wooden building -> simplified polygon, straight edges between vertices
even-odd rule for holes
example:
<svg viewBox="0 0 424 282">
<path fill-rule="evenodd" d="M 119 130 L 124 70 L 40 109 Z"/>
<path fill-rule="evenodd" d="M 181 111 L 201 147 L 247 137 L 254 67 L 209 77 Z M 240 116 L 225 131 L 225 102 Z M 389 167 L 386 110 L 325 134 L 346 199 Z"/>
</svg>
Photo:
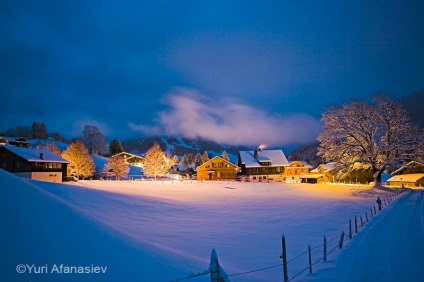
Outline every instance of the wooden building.
<svg viewBox="0 0 424 282">
<path fill-rule="evenodd" d="M 230 179 L 235 179 L 237 171 L 237 166 L 228 161 L 227 161 L 220 157 L 217 156 L 197 167 L 196 171 L 197 175 L 197 180 L 209 180 Z"/>
<path fill-rule="evenodd" d="M 242 175 L 242 180 L 257 182 L 265 182 L 284 181 L 284 174 L 285 168 L 289 167 L 290 165 L 285 156 L 282 150 L 254 150 L 252 151 L 240 151 L 238 157 L 238 166 Z"/>
<path fill-rule="evenodd" d="M 412 174 L 402 174 L 393 176 L 388 179 L 387 182 L 389 182 L 389 185 L 395 187 L 402 187 L 402 185 L 406 188 L 413 188 L 424 187 L 424 173 L 416 173 Z"/>
<path fill-rule="evenodd" d="M 301 176 L 309 173 L 312 167 L 308 164 L 306 162 L 298 161 L 291 161 L 289 166 L 285 167 L 284 174 L 286 184 L 287 183 L 300 183 L 301 181 L 300 175 Z"/>
<path fill-rule="evenodd" d="M 65 180 L 67 175 L 67 166 L 69 162 L 47 150 L 19 147 L 9 145 L 0 146 L 0 168 L 12 173 L 18 176 L 42 181 L 55 182 L 61 182 Z"/>
<path fill-rule="evenodd" d="M 335 163 L 328 163 L 326 164 L 321 164 L 316 168 L 310 171 L 310 173 L 299 176 L 301 180 L 302 183 L 315 183 L 330 182 L 334 182 L 335 180 L 334 169 L 335 171 Z"/>
<path fill-rule="evenodd" d="M 411 188 L 424 187 L 424 165 L 421 163 L 416 161 L 412 161 L 401 167 L 392 173 L 393 176 L 387 180 L 391 186 L 400 187 L 404 186 L 405 187 Z"/>
<path fill-rule="evenodd" d="M 145 158 L 129 153 L 125 152 L 121 152 L 112 156 L 113 157 L 119 156 L 123 156 L 126 163 L 130 165 L 141 167 L 144 165 Z"/>
</svg>

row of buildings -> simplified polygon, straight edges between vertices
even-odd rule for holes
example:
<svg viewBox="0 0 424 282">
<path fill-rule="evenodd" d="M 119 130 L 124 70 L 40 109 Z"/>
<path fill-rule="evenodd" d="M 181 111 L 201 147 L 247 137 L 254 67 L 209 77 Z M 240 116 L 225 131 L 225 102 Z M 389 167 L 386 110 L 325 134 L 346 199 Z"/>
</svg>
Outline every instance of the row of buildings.
<svg viewBox="0 0 424 282">
<path fill-rule="evenodd" d="M 322 164 L 314 169 L 304 161 L 288 161 L 282 150 L 264 150 L 258 149 L 250 151 L 239 151 L 238 159 L 236 164 L 217 156 L 204 163 L 193 170 L 198 180 L 212 180 L 235 179 L 252 182 L 270 182 L 303 183 L 335 182 L 335 163 Z M 18 143 L 3 142 L 0 137 L 0 168 L 22 177 L 51 182 L 61 182 L 67 180 L 67 161 L 47 150 L 30 148 L 22 145 L 26 140 L 17 140 Z M 387 181 L 391 186 L 424 187 L 424 165 L 418 162 L 413 161 L 393 172 L 391 177 Z M 142 167 L 145 158 L 129 153 L 120 153 L 128 164 Z M 357 180 L 361 175 L 355 175 Z"/>
</svg>

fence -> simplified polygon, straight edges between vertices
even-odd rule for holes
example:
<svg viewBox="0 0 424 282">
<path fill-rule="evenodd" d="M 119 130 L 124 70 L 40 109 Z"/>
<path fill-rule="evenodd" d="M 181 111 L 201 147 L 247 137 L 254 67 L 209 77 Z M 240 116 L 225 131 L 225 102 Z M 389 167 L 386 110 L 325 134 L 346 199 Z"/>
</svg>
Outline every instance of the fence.
<svg viewBox="0 0 424 282">
<path fill-rule="evenodd" d="M 403 189 L 379 201 L 377 208 L 374 204 L 369 211 L 365 211 L 363 215 L 357 216 L 353 219 L 349 219 L 349 226 L 347 231 L 341 231 L 340 235 L 337 235 L 328 240 L 325 235 L 323 238 L 323 243 L 319 245 L 312 247 L 308 244 L 307 250 L 288 260 L 287 256 L 286 239 L 283 233 L 281 238 L 282 246 L 282 253 L 280 256 L 282 263 L 260 268 L 232 274 L 226 274 L 225 272 L 219 264 L 217 255 L 215 250 L 213 248 L 211 256 L 210 268 L 202 272 L 174 280 L 170 281 L 173 282 L 182 281 L 201 276 L 210 275 L 210 282 L 230 282 L 229 278 L 235 276 L 239 276 L 262 271 L 274 268 L 281 267 L 283 271 L 283 281 L 286 282 L 291 281 L 305 272 L 313 273 L 313 266 L 321 262 L 326 262 L 329 255 L 336 251 L 338 249 L 342 249 L 345 242 L 354 238 L 374 216 L 403 192 Z M 289 277 L 289 264 L 307 255 L 308 264 L 299 271 Z M 322 248 L 322 256 L 313 261 L 312 250 Z"/>
</svg>

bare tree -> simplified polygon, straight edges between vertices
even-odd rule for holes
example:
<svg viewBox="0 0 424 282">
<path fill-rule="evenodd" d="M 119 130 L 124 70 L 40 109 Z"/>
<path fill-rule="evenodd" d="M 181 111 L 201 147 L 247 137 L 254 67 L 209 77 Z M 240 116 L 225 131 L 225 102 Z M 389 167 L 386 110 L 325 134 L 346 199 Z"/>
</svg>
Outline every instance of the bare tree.
<svg viewBox="0 0 424 282">
<path fill-rule="evenodd" d="M 384 95 L 375 95 L 370 103 L 365 101 L 355 101 L 347 103 L 340 107 L 336 106 L 329 107 L 322 115 L 323 131 L 316 139 L 321 143 L 317 153 L 327 162 L 331 161 L 336 162 L 337 168 L 342 169 L 350 168 L 357 162 L 371 165 L 374 176 L 374 187 L 381 186 L 381 175 L 386 168 L 402 162 L 411 160 L 416 152 L 419 138 L 418 131 L 414 129 L 409 119 L 408 113 L 399 103 L 388 96 Z"/>
<path fill-rule="evenodd" d="M 145 156 L 145 161 L 143 169 L 145 175 L 149 177 L 154 177 L 156 181 L 158 176 L 162 176 L 166 174 L 167 174 L 169 168 L 168 166 L 167 159 L 164 153 L 156 142 L 147 152 Z"/>
<path fill-rule="evenodd" d="M 104 136 L 101 132 L 96 126 L 92 126 L 86 125 L 84 128 L 83 133 L 83 137 L 84 143 L 88 149 L 89 152 L 93 154 L 100 154 L 104 153 L 105 149 L 105 141 Z"/>
<path fill-rule="evenodd" d="M 46 144 L 45 149 L 46 149 L 50 151 L 56 155 L 61 156 L 61 152 L 62 153 L 59 147 L 53 142 Z"/>
<path fill-rule="evenodd" d="M 108 163 L 106 163 L 103 172 L 105 175 L 115 177 L 116 180 L 127 177 L 129 171 L 129 167 L 125 161 L 124 157 L 122 156 L 116 156 L 110 158 Z"/>
<path fill-rule="evenodd" d="M 84 177 L 91 177 L 95 171 L 95 167 L 94 163 L 85 146 L 82 141 L 78 141 L 71 143 L 69 147 L 64 151 L 63 151 L 61 157 L 70 162 L 68 166 L 68 175 L 74 175 L 79 178 Z"/>
</svg>

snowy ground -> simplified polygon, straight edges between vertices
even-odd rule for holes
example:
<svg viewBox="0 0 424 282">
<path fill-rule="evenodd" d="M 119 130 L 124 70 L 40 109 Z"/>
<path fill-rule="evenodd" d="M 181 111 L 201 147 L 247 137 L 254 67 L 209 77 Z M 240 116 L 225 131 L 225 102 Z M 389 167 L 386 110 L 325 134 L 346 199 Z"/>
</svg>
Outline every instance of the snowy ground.
<svg viewBox="0 0 424 282">
<path fill-rule="evenodd" d="M 18 264 L 45 265 L 50 269 L 55 264 L 99 265 L 108 267 L 106 274 L 78 274 L 65 276 L 67 281 L 171 281 L 208 269 L 211 250 L 216 249 L 220 263 L 232 281 L 282 281 L 283 276 L 280 256 L 281 252 L 281 234 L 284 233 L 287 241 L 287 256 L 289 261 L 307 250 L 308 243 L 312 247 L 320 245 L 324 234 L 328 239 L 337 238 L 342 230 L 347 231 L 349 219 L 369 212 L 377 196 L 384 198 L 391 195 L 392 191 L 370 190 L 365 187 L 349 186 L 268 183 L 206 182 L 173 182 L 83 181 L 67 184 L 49 183 L 20 179 L 0 170 L 1 238 L 2 259 L 0 272 L 5 278 L 0 281 L 56 281 L 63 278 L 63 274 L 17 274 L 15 269 Z M 338 250 L 329 255 L 329 262 L 314 265 L 315 274 L 302 273 L 296 280 L 320 279 L 330 273 L 336 273 Z M 384 218 L 398 198 L 373 219 L 361 233 L 347 244 L 346 253 L 351 249 L 356 240 Z M 306 267 L 309 261 L 306 254 L 288 263 L 290 278 Z M 322 248 L 313 249 L 314 260 L 322 257 Z M 185 281 L 209 281 L 209 275 L 205 275 Z M 268 267 L 277 266 L 265 270 L 233 276 L 232 275 Z M 336 246 L 338 238 L 328 243 L 330 248 Z"/>
</svg>

